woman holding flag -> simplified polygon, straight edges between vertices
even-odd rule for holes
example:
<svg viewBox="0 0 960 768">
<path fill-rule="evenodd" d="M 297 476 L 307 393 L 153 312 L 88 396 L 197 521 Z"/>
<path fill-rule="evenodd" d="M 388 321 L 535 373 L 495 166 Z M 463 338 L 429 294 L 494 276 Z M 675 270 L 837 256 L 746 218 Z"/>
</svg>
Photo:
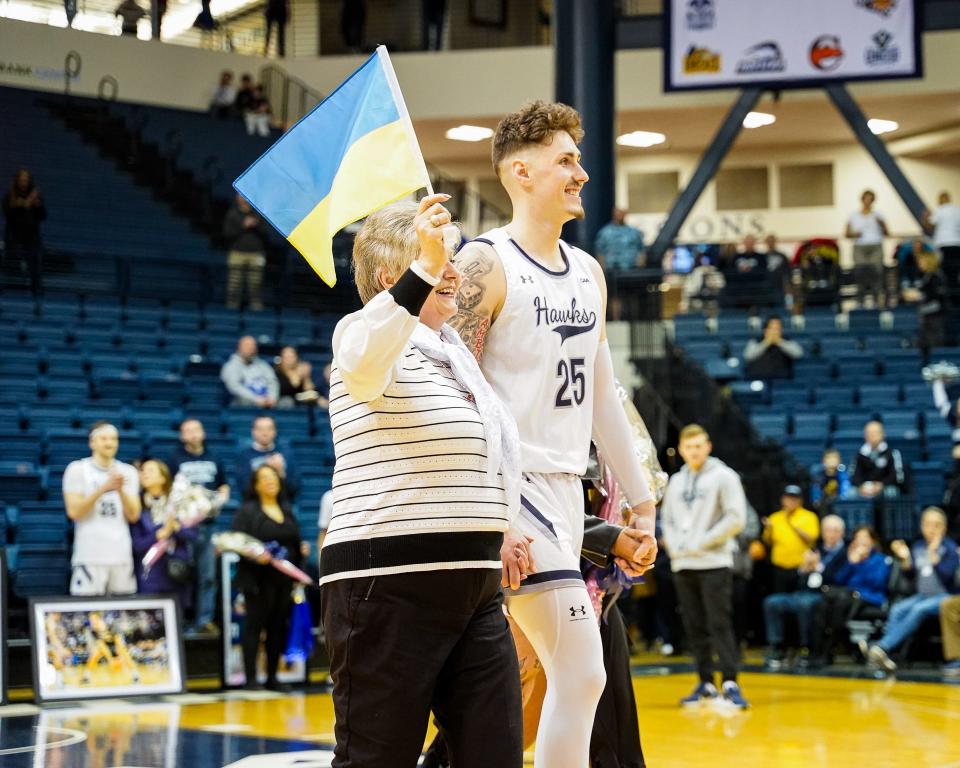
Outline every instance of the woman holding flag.
<svg viewBox="0 0 960 768">
<path fill-rule="evenodd" d="M 331 668 L 336 725 L 335 768 L 413 768 L 418 762 L 432 708 L 457 768 L 519 768 L 522 762 L 522 723 L 516 652 L 502 609 L 501 578 L 517 586 L 531 567 L 527 538 L 507 531 L 519 504 L 519 446 L 515 424 L 483 378 L 475 360 L 446 321 L 456 314 L 460 274 L 448 259 L 443 230 L 450 222 L 445 195 L 430 195 L 419 203 L 394 203 L 368 217 L 356 238 L 353 255 L 356 281 L 365 308 L 342 319 L 334 332 L 330 411 L 336 457 L 333 512 L 320 560 L 324 624 Z"/>
</svg>

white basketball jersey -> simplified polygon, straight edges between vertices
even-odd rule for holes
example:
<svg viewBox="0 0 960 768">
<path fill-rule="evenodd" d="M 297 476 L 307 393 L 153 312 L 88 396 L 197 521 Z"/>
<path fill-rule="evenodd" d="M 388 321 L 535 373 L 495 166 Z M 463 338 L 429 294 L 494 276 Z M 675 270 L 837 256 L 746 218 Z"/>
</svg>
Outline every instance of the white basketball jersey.
<svg viewBox="0 0 960 768">
<path fill-rule="evenodd" d="M 531 258 L 503 229 L 494 229 L 476 239 L 492 246 L 498 254 L 506 276 L 506 298 L 500 313 L 487 334 L 480 363 L 484 375 L 517 421 L 522 448 L 522 468 L 524 472 L 584 474 L 587 466 L 591 436 L 595 358 L 599 342 L 602 309 L 601 294 L 589 265 L 589 255 L 560 241 L 564 269 L 552 271 Z"/>
</svg>

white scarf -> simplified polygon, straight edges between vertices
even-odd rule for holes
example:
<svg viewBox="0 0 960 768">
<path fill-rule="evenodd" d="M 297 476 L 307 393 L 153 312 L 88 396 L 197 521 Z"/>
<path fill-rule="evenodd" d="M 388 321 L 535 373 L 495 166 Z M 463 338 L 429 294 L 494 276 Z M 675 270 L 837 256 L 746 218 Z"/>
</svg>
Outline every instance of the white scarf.
<svg viewBox="0 0 960 768">
<path fill-rule="evenodd" d="M 411 337 L 412 344 L 428 357 L 439 362 L 448 363 L 457 381 L 473 395 L 483 424 L 487 447 L 487 477 L 493 483 L 498 471 L 502 472 L 505 492 L 508 505 L 508 519 L 513 520 L 519 510 L 520 500 L 520 442 L 516 422 L 484 377 L 474 356 L 463 343 L 456 331 L 448 325 L 444 324 L 439 334 L 419 322 Z"/>
</svg>

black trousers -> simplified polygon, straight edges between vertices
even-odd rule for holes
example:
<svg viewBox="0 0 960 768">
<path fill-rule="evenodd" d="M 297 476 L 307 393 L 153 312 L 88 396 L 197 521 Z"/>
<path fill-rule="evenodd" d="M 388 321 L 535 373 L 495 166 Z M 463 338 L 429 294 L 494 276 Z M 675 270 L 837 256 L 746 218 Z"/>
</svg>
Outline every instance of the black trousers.
<svg viewBox="0 0 960 768">
<path fill-rule="evenodd" d="M 637 722 L 637 709 L 633 687 L 627 631 L 620 609 L 614 603 L 606 613 L 607 619 L 601 625 L 600 630 L 607 676 L 606 684 L 597 708 L 590 743 L 590 768 L 645 768 Z"/>
<path fill-rule="evenodd" d="M 247 684 L 256 683 L 256 660 L 262 631 L 266 630 L 265 644 L 268 684 L 275 683 L 280 656 L 283 651 L 287 635 L 288 621 L 291 608 L 291 583 L 280 585 L 265 583 L 258 585 L 257 591 L 251 593 L 245 592 L 246 618 L 241 638 L 246 679 Z"/>
<path fill-rule="evenodd" d="M 723 682 L 736 680 L 739 666 L 739 649 L 734 635 L 732 611 L 732 589 L 733 575 L 730 568 L 702 570 L 684 570 L 676 572 L 674 576 L 682 616 L 688 644 L 694 656 L 698 674 L 702 682 L 714 682 L 714 652 L 718 657 Z"/>
<path fill-rule="evenodd" d="M 455 768 L 519 768 L 522 764 L 522 711 L 516 650 L 503 612 L 499 572 L 488 568 L 404 574 L 336 581 L 322 586 L 324 627 L 332 677 L 336 743 L 333 768 L 414 768 L 420 758 L 431 708 L 445 738 Z"/>
</svg>

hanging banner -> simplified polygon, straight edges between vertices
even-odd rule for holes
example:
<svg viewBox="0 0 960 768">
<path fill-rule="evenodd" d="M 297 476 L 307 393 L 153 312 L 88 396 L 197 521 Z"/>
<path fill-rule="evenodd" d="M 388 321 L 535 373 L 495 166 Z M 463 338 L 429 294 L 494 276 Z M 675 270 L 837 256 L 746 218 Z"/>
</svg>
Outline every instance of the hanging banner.
<svg viewBox="0 0 960 768">
<path fill-rule="evenodd" d="M 922 54 L 914 0 L 669 0 L 665 5 L 665 91 L 760 86 L 776 89 L 794 87 L 815 87 L 829 82 L 914 77 L 922 77 Z"/>
</svg>

